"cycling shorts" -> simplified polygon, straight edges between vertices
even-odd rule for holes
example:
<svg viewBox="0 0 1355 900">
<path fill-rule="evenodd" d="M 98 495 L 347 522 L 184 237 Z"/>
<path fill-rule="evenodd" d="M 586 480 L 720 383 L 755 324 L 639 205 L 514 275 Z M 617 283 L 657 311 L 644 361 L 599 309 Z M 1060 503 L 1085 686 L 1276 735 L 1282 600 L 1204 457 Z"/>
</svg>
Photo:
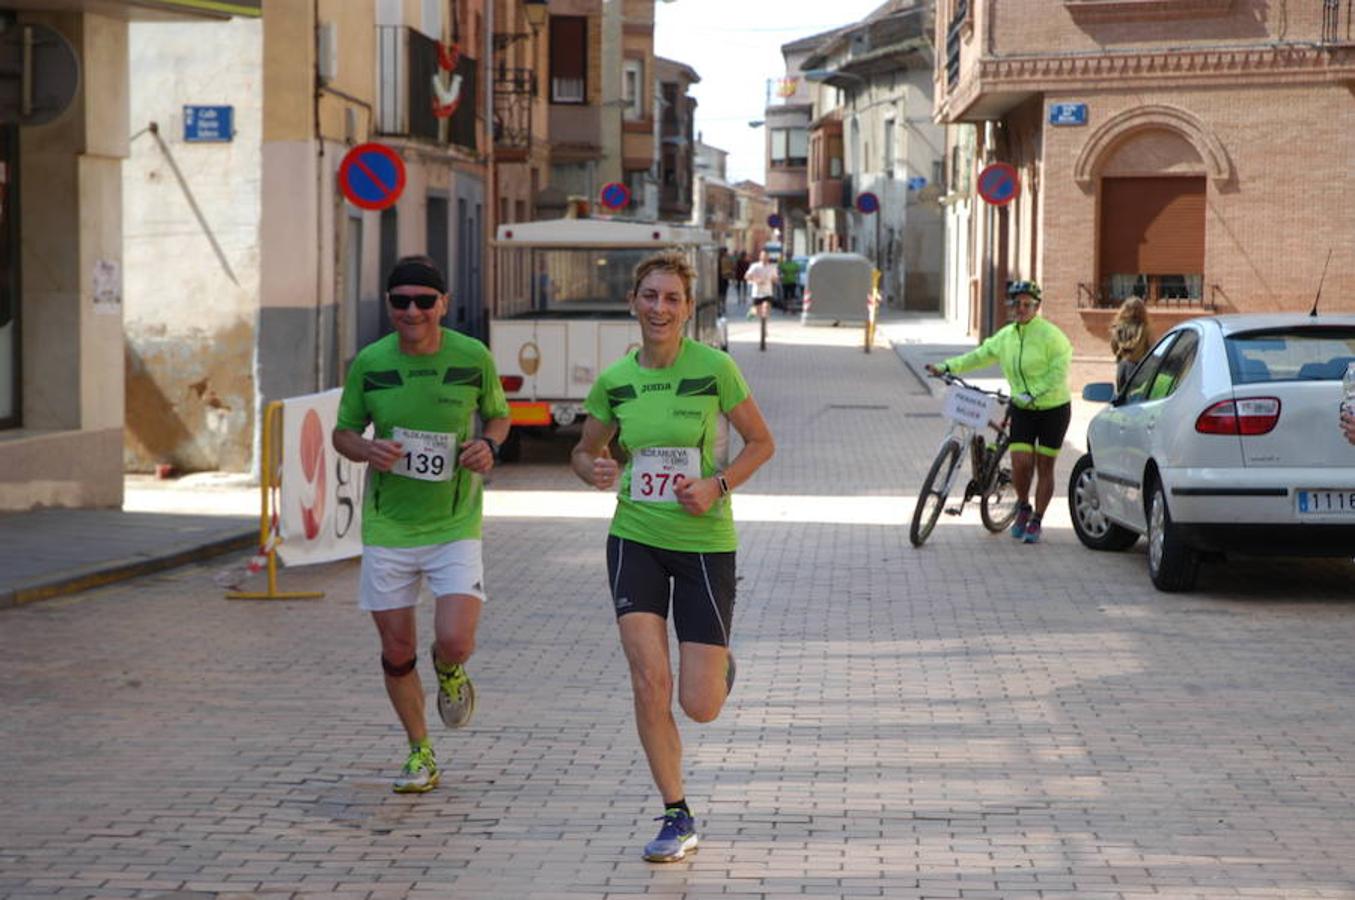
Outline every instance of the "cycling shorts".
<svg viewBox="0 0 1355 900">
<path fill-rule="evenodd" d="M 700 553 L 668 550 L 609 535 L 606 550 L 610 589 L 617 617 L 634 612 L 649 612 L 666 619 L 671 596 L 675 629 L 679 641 L 728 647 L 736 589 L 736 552 Z"/>
<path fill-rule="evenodd" d="M 1071 403 L 1066 403 L 1057 407 L 1041 410 L 1021 409 L 1013 406 L 1010 411 L 1010 441 L 1012 452 L 1037 452 L 1043 455 L 1053 457 L 1057 456 L 1062 445 L 1071 420 Z"/>
</svg>

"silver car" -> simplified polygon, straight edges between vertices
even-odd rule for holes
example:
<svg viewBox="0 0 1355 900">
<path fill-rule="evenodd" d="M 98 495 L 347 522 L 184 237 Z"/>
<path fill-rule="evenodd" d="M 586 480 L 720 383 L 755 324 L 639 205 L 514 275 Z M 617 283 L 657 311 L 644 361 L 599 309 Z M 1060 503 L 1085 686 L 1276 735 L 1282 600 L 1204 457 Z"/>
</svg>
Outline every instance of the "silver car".
<svg viewBox="0 0 1355 900">
<path fill-rule="evenodd" d="M 1149 541 L 1149 572 L 1155 587 L 1168 592 L 1193 588 L 1201 556 L 1225 553 L 1355 556 L 1355 451 L 1338 426 L 1343 377 L 1355 356 L 1355 316 L 1309 316 L 1294 313 L 1202 317 L 1181 323 L 1162 337 L 1116 395 L 1110 384 L 1090 384 L 1082 392 L 1085 399 L 1111 402 L 1090 421 L 1087 453 L 1077 462 L 1069 482 L 1069 504 L 1076 533 L 1084 546 L 1100 550 L 1126 550 L 1143 534 Z"/>
</svg>

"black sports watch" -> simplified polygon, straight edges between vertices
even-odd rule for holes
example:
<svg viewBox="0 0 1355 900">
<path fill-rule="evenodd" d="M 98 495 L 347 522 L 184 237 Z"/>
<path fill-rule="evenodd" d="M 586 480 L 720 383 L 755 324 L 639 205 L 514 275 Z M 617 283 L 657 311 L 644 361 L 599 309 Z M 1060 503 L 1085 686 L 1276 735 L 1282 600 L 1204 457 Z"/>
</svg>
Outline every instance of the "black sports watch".
<svg viewBox="0 0 1355 900">
<path fill-rule="evenodd" d="M 493 439 L 487 436 L 482 435 L 478 439 L 484 442 L 489 447 L 493 459 L 496 463 L 500 461 L 500 444 Z"/>
</svg>

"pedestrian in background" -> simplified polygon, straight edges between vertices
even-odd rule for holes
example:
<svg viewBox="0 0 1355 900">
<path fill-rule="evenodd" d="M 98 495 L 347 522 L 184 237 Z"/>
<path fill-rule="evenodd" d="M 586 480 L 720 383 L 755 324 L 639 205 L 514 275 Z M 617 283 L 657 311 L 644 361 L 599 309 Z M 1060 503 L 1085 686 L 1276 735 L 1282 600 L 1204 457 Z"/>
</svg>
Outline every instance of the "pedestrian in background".
<svg viewBox="0 0 1355 900">
<path fill-rule="evenodd" d="M 483 475 L 491 471 L 510 428 L 509 411 L 490 351 L 478 340 L 440 326 L 449 302 L 443 275 L 431 258 L 419 256 L 401 258 L 388 276 L 386 300 L 394 332 L 364 347 L 353 360 L 343 391 L 332 442 L 335 449 L 350 460 L 369 464 L 362 523 L 363 545 L 358 603 L 370 613 L 379 636 L 386 692 L 407 735 L 410 753 L 392 788 L 398 793 L 422 793 L 438 785 L 439 769 L 427 732 L 423 689 L 417 670 L 417 605 L 424 580 L 435 597 L 434 638 L 430 653 L 438 686 L 437 703 L 440 716 L 449 729 L 467 725 L 475 708 L 475 693 L 464 666 L 473 651 L 481 608 L 485 598 L 481 545 Z M 480 434 L 472 437 L 477 412 L 484 424 Z M 375 432 L 370 440 L 362 435 L 370 422 Z"/>
<path fill-rule="evenodd" d="M 775 286 L 781 281 L 777 265 L 770 261 L 768 252 L 764 249 L 759 252 L 758 261 L 749 266 L 743 280 L 750 285 L 751 301 L 753 307 L 762 318 L 766 318 L 774 294 Z"/>
<path fill-rule="evenodd" d="M 747 251 L 740 251 L 734 265 L 734 276 L 739 308 L 743 308 L 747 301 L 748 293 L 748 286 L 745 280 L 746 274 L 751 264 Z"/>
<path fill-rule="evenodd" d="M 1110 328 L 1110 345 L 1116 360 L 1116 391 L 1121 390 L 1138 364 L 1148 352 L 1150 345 L 1150 328 L 1146 303 L 1139 297 L 1132 296 L 1122 301 Z"/>
<path fill-rule="evenodd" d="M 638 734 L 663 805 L 659 835 L 644 847 L 643 858 L 655 862 L 679 861 L 699 843 L 696 823 L 685 797 L 680 736 L 672 709 L 673 681 L 667 624 L 670 602 L 679 649 L 678 701 L 688 718 L 703 723 L 717 718 L 734 683 L 735 667 L 728 648 L 735 600 L 737 540 L 729 495 L 773 455 L 774 445 L 769 429 L 736 364 L 728 354 L 683 336 L 694 309 L 695 271 L 681 253 L 660 253 L 647 258 L 638 265 L 628 303 L 641 328 L 642 345 L 602 372 L 584 402 L 588 415 L 571 457 L 572 470 L 584 481 L 602 491 L 620 487 L 606 548 L 609 583 L 622 646 L 629 665 Z M 726 442 L 726 417 L 744 441 L 740 453 L 725 466 L 719 455 Z M 617 435 L 628 460 L 623 471 L 607 449 Z"/>
<path fill-rule="evenodd" d="M 721 315 L 725 314 L 728 289 L 734 274 L 734 261 L 727 249 L 722 247 L 719 251 L 718 266 L 718 284 L 719 304 L 718 308 Z"/>
<path fill-rule="evenodd" d="M 1067 377 L 1072 355 L 1072 344 L 1059 328 L 1040 315 L 1041 289 L 1034 281 L 1016 281 L 1008 288 L 1008 304 L 1015 318 L 972 351 L 926 367 L 933 376 L 946 372 L 963 373 L 998 362 L 1012 392 L 1010 414 L 1010 449 L 1013 485 L 1018 495 L 1018 510 L 1011 532 L 1012 538 L 1034 544 L 1042 538 L 1042 518 L 1053 495 L 1055 463 L 1071 420 L 1071 396 Z M 1033 506 L 1031 502 L 1032 482 L 1035 486 Z"/>
</svg>

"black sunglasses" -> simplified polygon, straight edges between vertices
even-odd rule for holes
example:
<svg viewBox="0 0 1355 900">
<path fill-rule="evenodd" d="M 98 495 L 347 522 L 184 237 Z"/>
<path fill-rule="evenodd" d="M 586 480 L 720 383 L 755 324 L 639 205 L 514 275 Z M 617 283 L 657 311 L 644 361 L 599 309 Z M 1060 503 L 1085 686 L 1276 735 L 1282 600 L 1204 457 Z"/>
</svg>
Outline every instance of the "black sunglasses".
<svg viewBox="0 0 1355 900">
<path fill-rule="evenodd" d="M 412 302 L 418 309 L 426 311 L 434 307 L 441 295 L 437 294 L 421 294 L 413 295 L 388 293 L 387 297 L 393 308 L 403 311 L 408 309 Z"/>
</svg>

